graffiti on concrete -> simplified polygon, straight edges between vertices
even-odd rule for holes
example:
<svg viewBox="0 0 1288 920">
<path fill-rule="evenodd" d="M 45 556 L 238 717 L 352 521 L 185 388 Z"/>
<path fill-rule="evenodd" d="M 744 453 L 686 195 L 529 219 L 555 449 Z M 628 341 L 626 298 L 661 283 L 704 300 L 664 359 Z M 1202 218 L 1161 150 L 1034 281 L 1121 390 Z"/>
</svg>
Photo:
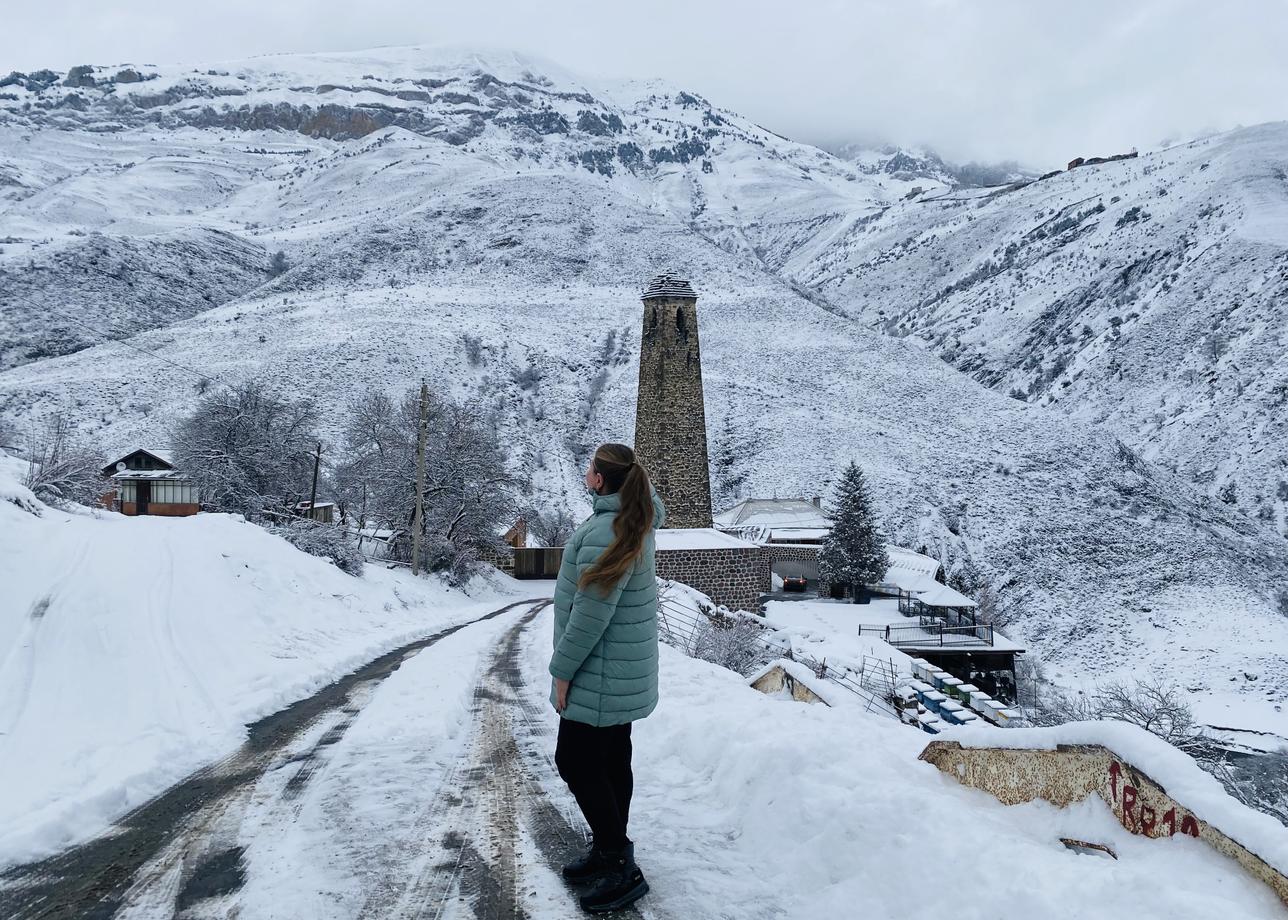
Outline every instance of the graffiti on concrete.
<svg viewBox="0 0 1288 920">
<path fill-rule="evenodd" d="M 1178 829 L 1178 811 L 1174 805 L 1168 808 L 1159 819 L 1156 808 L 1141 800 L 1141 789 L 1127 781 L 1130 777 L 1123 776 L 1126 769 L 1118 760 L 1110 762 L 1108 773 L 1112 803 L 1120 814 L 1121 823 L 1129 831 L 1151 837 L 1174 836 Z M 1181 811 L 1179 828 L 1180 833 L 1198 838 L 1200 834 L 1197 819 L 1191 814 Z"/>
</svg>

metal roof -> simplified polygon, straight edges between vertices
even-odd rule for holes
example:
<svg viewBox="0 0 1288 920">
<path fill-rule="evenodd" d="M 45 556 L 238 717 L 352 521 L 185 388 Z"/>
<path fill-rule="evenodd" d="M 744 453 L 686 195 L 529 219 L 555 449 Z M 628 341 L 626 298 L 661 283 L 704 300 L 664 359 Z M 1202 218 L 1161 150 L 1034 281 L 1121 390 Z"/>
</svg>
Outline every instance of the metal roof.
<svg viewBox="0 0 1288 920">
<path fill-rule="evenodd" d="M 830 529 L 832 524 L 830 517 L 822 508 L 803 498 L 782 498 L 778 499 L 746 499 L 715 516 L 715 522 L 721 526 L 755 525 L 774 528 L 796 527 Z"/>
<path fill-rule="evenodd" d="M 105 474 L 110 475 L 109 471 L 113 469 L 117 463 L 123 462 L 137 453 L 144 453 L 168 467 L 173 467 L 173 455 L 171 449 L 157 448 L 136 448 L 108 463 L 103 467 Z"/>
<path fill-rule="evenodd" d="M 171 469 L 165 470 L 131 470 L 127 469 L 116 473 L 109 477 L 115 480 L 186 480 L 188 477 L 179 471 Z"/>
</svg>

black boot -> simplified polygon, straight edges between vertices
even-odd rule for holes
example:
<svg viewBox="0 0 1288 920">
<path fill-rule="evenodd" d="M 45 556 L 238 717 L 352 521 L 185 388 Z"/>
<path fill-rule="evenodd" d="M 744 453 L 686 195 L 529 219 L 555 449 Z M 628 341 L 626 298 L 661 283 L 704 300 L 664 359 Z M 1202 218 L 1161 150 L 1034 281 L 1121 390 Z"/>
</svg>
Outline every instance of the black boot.
<svg viewBox="0 0 1288 920">
<path fill-rule="evenodd" d="M 600 849 L 592 845 L 589 851 L 582 857 L 564 866 L 562 870 L 563 879 L 573 884 L 585 884 L 596 881 L 602 877 L 610 868 L 610 863 L 604 852 Z"/>
<path fill-rule="evenodd" d="M 641 898 L 648 892 L 649 886 L 633 857 L 633 844 L 629 844 L 619 851 L 603 852 L 607 865 L 595 889 L 580 898 L 581 907 L 591 913 L 606 913 L 625 908 Z"/>
</svg>

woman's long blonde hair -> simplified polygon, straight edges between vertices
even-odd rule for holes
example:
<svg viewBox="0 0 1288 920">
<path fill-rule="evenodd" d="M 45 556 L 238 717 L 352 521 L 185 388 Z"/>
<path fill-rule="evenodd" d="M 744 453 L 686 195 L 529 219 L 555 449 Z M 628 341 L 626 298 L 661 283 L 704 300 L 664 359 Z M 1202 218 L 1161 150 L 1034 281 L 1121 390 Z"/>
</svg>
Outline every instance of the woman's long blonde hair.
<svg viewBox="0 0 1288 920">
<path fill-rule="evenodd" d="M 580 578 L 578 587 L 584 590 L 593 586 L 605 592 L 617 583 L 633 565 L 643 550 L 645 537 L 653 527 L 654 511 L 650 482 L 646 470 L 637 462 L 633 448 L 622 444 L 609 443 L 600 446 L 593 457 L 593 467 L 604 479 L 603 494 L 620 494 L 620 508 L 613 522 L 614 538 L 598 559 Z"/>
</svg>

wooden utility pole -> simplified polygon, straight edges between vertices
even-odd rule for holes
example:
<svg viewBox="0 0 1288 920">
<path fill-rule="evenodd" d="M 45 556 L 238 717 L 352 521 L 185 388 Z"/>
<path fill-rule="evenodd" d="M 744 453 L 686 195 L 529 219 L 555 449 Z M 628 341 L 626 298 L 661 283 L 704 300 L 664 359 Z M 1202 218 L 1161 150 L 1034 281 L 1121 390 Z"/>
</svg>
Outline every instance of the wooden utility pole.
<svg viewBox="0 0 1288 920">
<path fill-rule="evenodd" d="M 417 452 L 416 461 L 416 498 L 413 522 L 413 550 L 412 569 L 413 575 L 419 575 L 420 556 L 424 515 L 424 468 L 427 432 L 428 392 L 426 383 L 422 382 L 419 399 Z"/>
<path fill-rule="evenodd" d="M 322 446 L 320 442 L 316 446 L 315 460 L 310 498 L 308 510 L 308 517 L 313 520 L 316 499 L 320 462 L 320 457 Z"/>
</svg>

